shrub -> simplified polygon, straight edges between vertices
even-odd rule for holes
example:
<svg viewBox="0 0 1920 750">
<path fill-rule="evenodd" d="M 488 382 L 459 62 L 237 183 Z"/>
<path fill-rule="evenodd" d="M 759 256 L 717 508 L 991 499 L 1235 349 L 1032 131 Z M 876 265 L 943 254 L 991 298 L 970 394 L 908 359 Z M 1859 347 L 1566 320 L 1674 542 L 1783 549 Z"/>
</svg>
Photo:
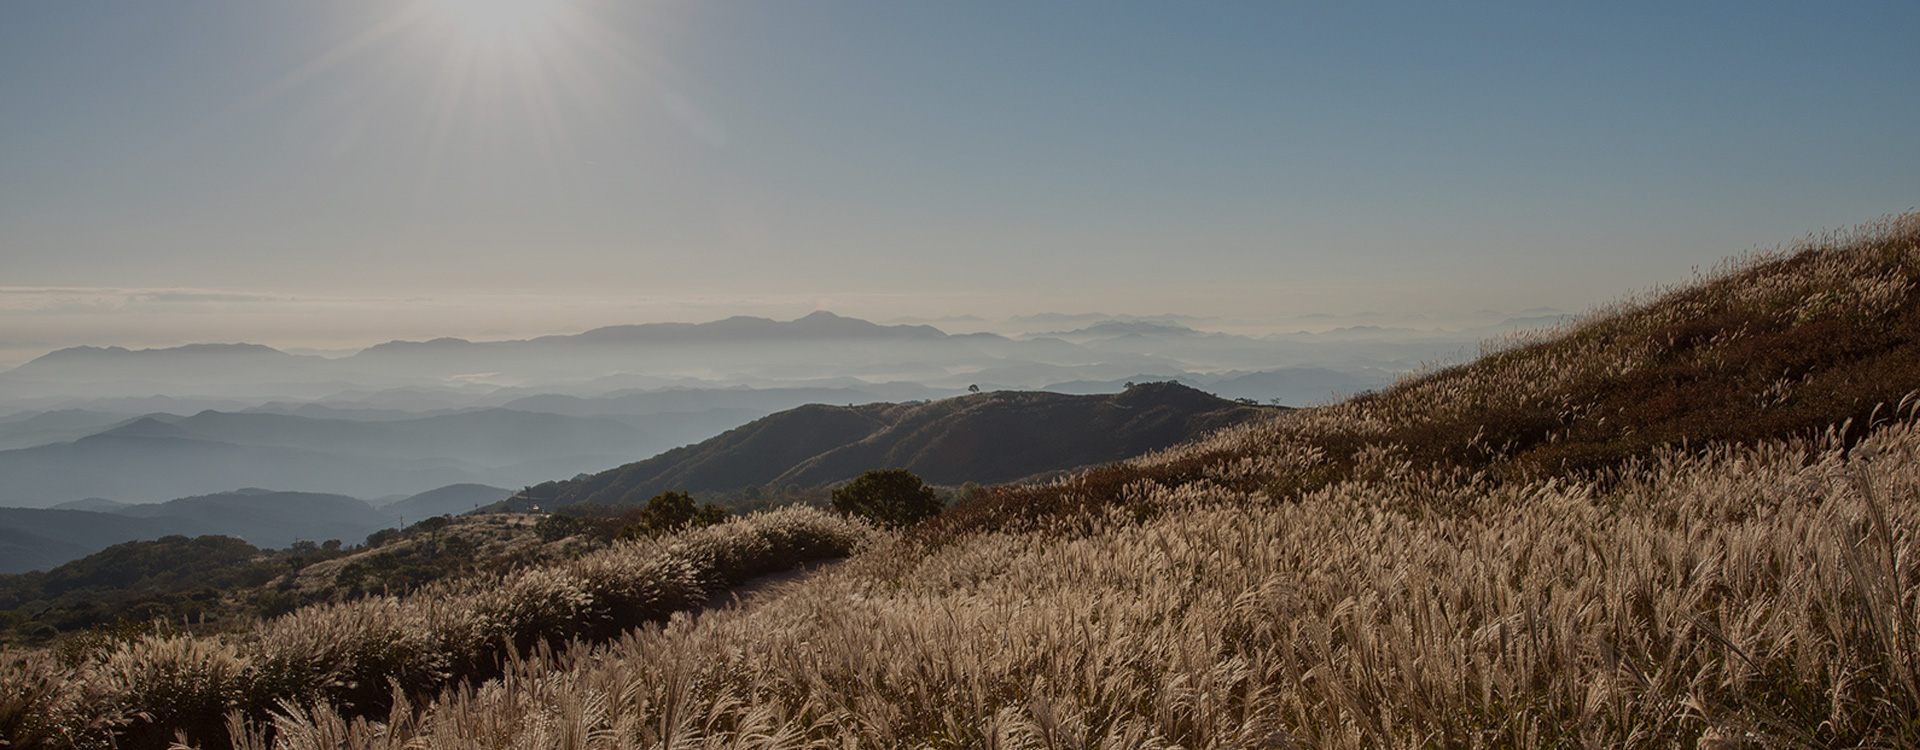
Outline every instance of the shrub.
<svg viewBox="0 0 1920 750">
<path fill-rule="evenodd" d="M 667 491 L 651 498 L 640 513 L 638 521 L 620 528 L 617 537 L 621 539 L 636 539 L 679 531 L 687 528 L 709 526 L 726 521 L 729 515 L 726 509 L 707 503 L 697 507 L 692 497 L 685 492 Z"/>
<path fill-rule="evenodd" d="M 64 670 L 50 660 L 45 652 L 31 652 L 24 654 L 8 654 L 6 659 L 0 661 L 0 684 L 6 687 L 0 691 L 0 747 L 33 749 L 71 747 L 78 734 L 90 734 L 71 726 L 63 727 L 60 719 L 75 712 L 69 704 L 73 697 Z"/>
<path fill-rule="evenodd" d="M 927 487 L 918 476 L 904 469 L 869 470 L 831 494 L 833 510 L 867 519 L 885 528 L 896 528 L 914 525 L 941 512 L 942 504 L 931 488 Z"/>
<path fill-rule="evenodd" d="M 236 648 L 208 638 L 148 636 L 132 641 L 101 659 L 90 671 L 91 682 L 111 699 L 106 713 L 116 725 L 120 747 L 163 747 L 180 732 L 191 740 L 218 746 L 226 741 L 225 716 L 243 694 L 250 664 Z"/>
<path fill-rule="evenodd" d="M 558 514 L 551 514 L 543 517 L 536 523 L 535 528 L 536 535 L 544 542 L 553 542 L 580 533 L 589 525 L 582 519 L 571 516 Z"/>
</svg>

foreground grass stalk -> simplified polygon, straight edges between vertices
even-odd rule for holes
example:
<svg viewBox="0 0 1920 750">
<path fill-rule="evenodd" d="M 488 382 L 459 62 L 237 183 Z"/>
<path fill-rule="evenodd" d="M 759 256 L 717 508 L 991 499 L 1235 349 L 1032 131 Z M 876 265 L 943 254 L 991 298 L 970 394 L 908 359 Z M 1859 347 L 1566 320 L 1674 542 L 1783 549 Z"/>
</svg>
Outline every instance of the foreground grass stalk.
<svg viewBox="0 0 1920 750">
<path fill-rule="evenodd" d="M 751 578 L 818 559 L 844 557 L 871 540 L 875 532 L 863 523 L 798 506 L 655 539 L 626 543 L 566 564 L 514 573 L 497 579 L 431 587 L 404 597 L 381 597 L 302 609 L 235 638 L 147 635 L 68 665 L 18 661 L 7 683 L 29 688 L 16 705 L 0 703 L 0 726 L 11 746 L 98 746 L 163 748 L 176 741 L 213 746 L 303 743 L 318 747 L 358 746 L 404 729 L 411 696 L 429 698 L 447 686 L 511 674 L 528 652 L 545 661 L 557 650 L 612 639 L 627 629 L 702 605 L 708 597 Z"/>
</svg>

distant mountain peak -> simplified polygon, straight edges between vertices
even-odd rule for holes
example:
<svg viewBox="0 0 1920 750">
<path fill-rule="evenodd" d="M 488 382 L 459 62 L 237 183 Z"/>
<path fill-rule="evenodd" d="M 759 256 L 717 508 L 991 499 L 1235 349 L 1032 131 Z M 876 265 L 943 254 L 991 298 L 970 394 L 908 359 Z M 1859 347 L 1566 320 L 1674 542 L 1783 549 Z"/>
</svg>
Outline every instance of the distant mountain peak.
<svg viewBox="0 0 1920 750">
<path fill-rule="evenodd" d="M 1176 382 L 1138 384 L 1122 394 L 1076 395 L 1034 391 L 992 391 L 929 402 L 864 404 L 859 406 L 812 404 L 773 414 L 706 441 L 589 476 L 534 486 L 522 497 L 544 505 L 638 502 L 665 489 L 730 491 L 749 485 L 777 484 L 817 487 L 851 478 L 871 468 L 904 467 L 937 484 L 993 483 L 1120 460 L 1175 444 L 1212 430 L 1275 413 L 1216 397 Z"/>
<path fill-rule="evenodd" d="M 358 354 L 380 353 L 391 352 L 401 350 L 411 351 L 416 350 L 441 350 L 474 345 L 472 341 L 451 337 L 440 337 L 425 341 L 418 341 L 396 340 L 375 345 L 363 350 Z"/>
<path fill-rule="evenodd" d="M 137 350 L 144 353 L 214 354 L 277 354 L 284 355 L 285 353 L 271 347 L 259 344 L 243 343 L 195 343 L 170 348 Z"/>
<path fill-rule="evenodd" d="M 360 355 L 423 353 L 460 347 L 501 347 L 517 349 L 532 347 L 589 345 L 596 346 L 690 345 L 814 339 L 855 339 L 876 340 L 920 338 L 944 338 L 947 334 L 934 327 L 922 325 L 883 325 L 822 310 L 788 321 L 742 315 L 701 323 L 664 322 L 605 326 L 574 334 L 547 335 L 530 339 L 482 342 L 445 338 L 425 342 L 393 341 L 363 350 Z"/>
<path fill-rule="evenodd" d="M 152 416 L 144 416 L 126 424 L 98 434 L 94 437 L 106 436 L 128 438 L 193 438 L 191 434 L 179 427 L 160 420 Z"/>
<path fill-rule="evenodd" d="M 1194 329 L 1182 326 L 1140 321 L 1109 320 L 1072 332 L 1078 334 L 1133 335 L 1169 334 L 1182 335 L 1197 333 Z"/>
<path fill-rule="evenodd" d="M 287 357 L 292 356 L 268 346 L 248 343 L 199 343 L 165 348 L 151 348 L 132 350 L 120 346 L 98 347 L 85 345 L 65 348 L 54 351 L 21 365 L 21 369 L 42 365 L 108 360 L 245 355 L 258 356 L 262 355 Z"/>
</svg>

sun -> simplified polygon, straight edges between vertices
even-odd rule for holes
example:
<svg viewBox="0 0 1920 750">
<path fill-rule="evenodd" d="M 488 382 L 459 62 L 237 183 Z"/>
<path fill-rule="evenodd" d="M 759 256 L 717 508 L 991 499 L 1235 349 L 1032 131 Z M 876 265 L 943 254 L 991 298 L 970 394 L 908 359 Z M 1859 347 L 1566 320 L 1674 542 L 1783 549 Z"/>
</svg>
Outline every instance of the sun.
<svg viewBox="0 0 1920 750">
<path fill-rule="evenodd" d="M 567 9 L 568 0 L 436 0 L 435 5 L 444 18 L 475 42 L 490 43 L 523 42 L 546 33 Z"/>
<path fill-rule="evenodd" d="M 652 81 L 660 67 L 651 49 L 628 35 L 633 24 L 645 26 L 643 15 L 622 12 L 617 0 L 396 0 L 379 6 L 385 12 L 366 16 L 359 30 L 267 84 L 229 109 L 229 117 L 258 107 L 335 70 L 385 64 L 377 77 L 363 78 L 368 99 L 392 100 L 415 112 L 412 124 L 394 132 L 419 139 L 412 153 L 424 185 L 433 185 L 444 165 L 505 163 L 517 154 L 534 154 L 559 175 L 586 162 L 573 151 L 577 132 L 611 120 L 608 103 Z"/>
</svg>

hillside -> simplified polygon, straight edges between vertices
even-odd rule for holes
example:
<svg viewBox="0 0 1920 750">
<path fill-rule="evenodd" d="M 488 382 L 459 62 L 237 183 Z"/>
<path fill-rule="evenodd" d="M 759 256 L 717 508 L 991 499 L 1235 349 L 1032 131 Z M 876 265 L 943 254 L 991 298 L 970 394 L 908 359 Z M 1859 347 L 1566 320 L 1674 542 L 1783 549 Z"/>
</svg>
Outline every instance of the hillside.
<svg viewBox="0 0 1920 750">
<path fill-rule="evenodd" d="M 454 483 L 487 483 L 512 486 L 597 469 L 711 436 L 763 413 L 754 411 L 722 410 L 626 417 L 566 415 L 487 407 L 450 414 L 369 421 L 254 412 L 203 411 L 187 416 L 159 413 L 124 419 L 75 440 L 0 451 L 0 504 L 37 508 L 96 496 L 123 502 L 151 502 L 248 486 L 287 488 L 371 497 L 415 493 Z M 90 413 L 80 412 L 22 420 L 23 427 L 89 424 Z"/>
<path fill-rule="evenodd" d="M 467 483 L 451 485 L 420 493 L 380 507 L 382 513 L 399 517 L 421 519 L 442 515 L 457 515 L 504 500 L 514 493 L 510 490 L 478 484 Z"/>
<path fill-rule="evenodd" d="M 706 441 L 580 479 L 539 485 L 523 493 L 528 500 L 554 506 L 585 502 L 611 505 L 640 502 L 662 491 L 727 491 L 766 485 L 816 487 L 847 480 L 873 468 L 907 468 L 934 484 L 1003 483 L 1046 472 L 1106 463 L 1178 443 L 1206 432 L 1254 419 L 1275 410 L 1226 401 L 1175 383 L 1146 383 L 1119 394 L 1080 396 L 1041 392 L 989 392 L 919 404 L 874 404 L 845 407 L 815 404 L 771 415 Z"/>
<path fill-rule="evenodd" d="M 331 539 L 351 542 L 397 522 L 396 515 L 375 509 L 359 499 L 339 495 L 247 489 L 134 505 L 80 502 L 75 505 L 100 504 L 103 510 L 0 508 L 0 574 L 45 570 L 124 542 L 156 539 L 170 535 L 235 537 L 263 548 L 286 547 L 300 541 L 315 543 Z M 460 494 L 468 485 L 435 490 L 440 498 Z M 462 495 L 460 510 L 471 509 L 474 499 Z M 431 507 L 433 496 L 424 501 Z"/>
<path fill-rule="evenodd" d="M 69 509 L 0 508 L 0 574 L 42 570 L 96 552 L 114 544 L 136 539 L 148 539 L 193 531 L 188 525 L 174 518 L 137 518 L 113 512 Z"/>
<path fill-rule="evenodd" d="M 798 509 L 630 546 L 506 578 L 498 585 L 308 610 L 233 638 L 140 636 L 73 663 L 21 658 L 7 668 L 8 740 L 21 744 L 82 736 L 124 747 L 164 747 L 177 728 L 205 747 L 617 747 L 1495 747 L 1916 747 L 1920 735 L 1920 395 L 1920 213 L 1733 263 L 1709 276 L 1524 339 L 1495 342 L 1477 362 L 1411 377 L 1389 389 L 1318 409 L 1282 412 L 1054 483 L 996 488 L 903 535 L 861 533 Z M 848 563 L 753 606 L 671 617 L 744 578 L 707 572 L 749 550 L 778 549 L 782 566 L 798 558 L 776 539 L 824 539 L 800 545 L 819 558 L 856 551 Z M 525 657 L 502 660 L 492 643 L 510 644 Z"/>
<path fill-rule="evenodd" d="M 404 529 L 387 528 L 359 539 L 297 542 L 282 549 L 262 548 L 227 535 L 169 535 L 114 544 L 21 574 L 0 574 L 0 643 L 55 643 L 71 651 L 107 634 L 132 628 L 151 632 L 154 619 L 175 631 L 186 621 L 196 632 L 209 633 L 244 628 L 309 603 L 350 601 L 380 592 L 403 593 L 434 582 L 446 583 L 473 576 L 494 577 L 517 568 L 569 558 L 607 545 L 621 519 L 598 519 L 569 526 L 579 534 L 557 534 L 538 522 L 543 518 L 512 513 L 456 518 L 427 518 Z M 434 495 L 456 495 L 489 488 L 456 485 Z M 0 527 L 0 540 L 24 533 Z M 295 520 L 280 524 L 285 529 L 307 527 Z"/>
<path fill-rule="evenodd" d="M 1288 495 L 1356 477 L 1386 461 L 1409 472 L 1468 473 L 1484 481 L 1523 481 L 1616 470 L 1670 445 L 1752 444 L 1762 440 L 1812 437 L 1834 428 L 1847 443 L 1858 439 L 1874 424 L 1913 404 L 1920 389 L 1920 264 L 1911 247 L 1920 233 L 1920 214 L 1910 214 L 1846 233 L 1821 237 L 1794 253 L 1749 257 L 1695 282 L 1642 301 L 1628 301 L 1555 329 L 1489 342 L 1480 360 L 1407 379 L 1391 389 L 1222 434 L 1153 459 L 1093 471 L 1071 483 L 1009 492 L 950 516 L 946 523 L 987 529 L 1058 513 L 1080 513 L 1117 499 L 1121 487 L 1143 481 L 1179 487 L 1205 476 L 1239 490 Z M 1241 467 L 1221 476 L 1221 465 Z"/>
<path fill-rule="evenodd" d="M 199 533 L 237 537 L 261 547 L 286 547 L 298 541 L 354 540 L 395 523 L 395 518 L 356 498 L 332 494 L 244 489 L 235 491 L 180 498 L 161 503 L 134 505 L 116 511 L 118 515 L 166 521 L 193 528 Z"/>
<path fill-rule="evenodd" d="M 289 487 L 354 495 L 378 496 L 392 492 L 416 492 L 486 476 L 475 467 L 445 460 L 378 460 L 312 450 L 235 444 L 180 434 L 177 428 L 155 420 L 143 420 L 126 427 L 127 432 L 111 431 L 64 443 L 0 452 L 0 506 L 43 506 L 94 497 L 130 502 L 152 502 L 246 486 Z"/>
</svg>

